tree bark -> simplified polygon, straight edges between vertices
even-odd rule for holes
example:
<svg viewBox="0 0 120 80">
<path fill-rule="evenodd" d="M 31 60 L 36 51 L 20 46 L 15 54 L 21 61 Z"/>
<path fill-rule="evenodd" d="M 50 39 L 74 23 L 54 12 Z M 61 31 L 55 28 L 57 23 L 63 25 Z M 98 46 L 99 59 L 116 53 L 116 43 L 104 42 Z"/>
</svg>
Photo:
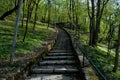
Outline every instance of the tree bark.
<svg viewBox="0 0 120 80">
<path fill-rule="evenodd" d="M 28 8 L 27 15 L 26 25 L 25 32 L 23 37 L 23 41 L 24 43 L 27 35 L 28 29 L 28 25 L 30 17 L 30 9 L 32 2 L 31 0 L 30 3 L 29 1 L 27 8 L 28 6 L 27 10 Z"/>
<path fill-rule="evenodd" d="M 72 14 L 71 16 L 72 12 L 72 0 L 70 0 L 69 5 L 69 10 L 68 14 L 70 21 L 70 27 L 72 30 Z"/>
<path fill-rule="evenodd" d="M 25 11 L 25 4 L 23 4 L 23 11 L 21 24 L 23 25 L 21 25 L 23 29 L 24 23 L 24 17 L 25 13 L 24 15 Z M 26 0 L 24 0 L 24 1 L 25 1 Z"/>
<path fill-rule="evenodd" d="M 52 1 L 48 0 L 48 27 L 46 28 L 50 27 L 50 21 L 51 9 L 51 2 Z"/>
<path fill-rule="evenodd" d="M 113 70 L 113 72 L 116 72 L 118 68 L 119 60 L 119 53 L 120 41 L 120 23 L 119 25 L 118 38 L 118 43 L 116 49 L 115 60 Z"/>
<path fill-rule="evenodd" d="M 96 45 L 95 34 L 96 34 L 95 31 L 95 9 L 94 0 L 91 0 L 92 7 L 92 11 L 91 24 L 91 28 L 90 26 L 91 30 L 90 28 L 91 32 L 90 30 L 91 34 L 90 32 L 91 36 L 90 38 L 93 38 L 91 40 L 91 44 L 90 42 L 91 46 L 92 46 Z"/>
<path fill-rule="evenodd" d="M 16 22 L 15 29 L 14 37 L 12 45 L 12 51 L 10 57 L 10 63 L 13 64 L 14 60 L 14 54 L 16 49 L 15 49 L 17 37 L 19 24 L 20 16 L 20 12 L 23 1 L 24 0 L 19 0 L 18 5 L 17 18 Z"/>
<path fill-rule="evenodd" d="M 101 0 L 98 0 L 97 4 L 97 8 L 96 19 L 96 31 L 95 35 L 96 33 L 95 37 L 95 41 L 96 43 L 94 44 L 97 44 L 98 38 L 98 34 L 100 31 L 100 18 L 101 20 L 100 15 L 100 11 L 101 7 L 100 9 L 101 5 Z"/>
<path fill-rule="evenodd" d="M 38 7 L 40 0 L 38 0 L 36 4 L 35 13 L 34 19 L 33 32 L 34 34 L 36 23 L 37 17 Z"/>
</svg>

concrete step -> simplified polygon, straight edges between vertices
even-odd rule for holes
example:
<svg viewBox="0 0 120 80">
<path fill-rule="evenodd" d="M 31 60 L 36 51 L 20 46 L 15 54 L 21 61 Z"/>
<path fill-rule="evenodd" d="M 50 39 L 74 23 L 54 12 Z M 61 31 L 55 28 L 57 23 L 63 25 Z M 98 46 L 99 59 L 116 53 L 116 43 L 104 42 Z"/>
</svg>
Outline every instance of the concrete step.
<svg viewBox="0 0 120 80">
<path fill-rule="evenodd" d="M 75 65 L 47 65 L 49 66 L 45 65 L 47 66 L 35 66 L 31 68 L 33 69 L 37 69 L 35 68 L 42 69 L 49 69 L 47 68 L 51 69 L 55 69 L 55 68 L 59 69 L 66 68 L 64 69 L 69 69 L 74 68 L 72 69 L 77 69 Z"/>
<path fill-rule="evenodd" d="M 64 53 L 68 52 L 69 53 L 74 51 L 72 50 L 51 50 L 50 53 L 61 53 L 61 52 L 63 53 L 66 52 Z"/>
<path fill-rule="evenodd" d="M 70 53 L 48 53 L 47 56 L 70 56 L 71 55 L 72 56 L 74 54 Z"/>
<path fill-rule="evenodd" d="M 77 80 L 79 79 L 75 79 L 77 78 L 73 75 L 59 74 L 32 74 L 31 76 L 24 80 Z"/>
<path fill-rule="evenodd" d="M 30 72 L 34 74 L 69 74 L 78 73 L 80 71 L 76 68 L 71 66 L 45 66 L 47 67 L 43 66 L 36 66 L 38 67 L 34 67 L 33 70 L 32 68 Z"/>
<path fill-rule="evenodd" d="M 64 30 L 60 29 L 59 28 L 59 33 L 57 37 L 58 38 L 56 43 L 53 48 L 45 57 L 41 58 L 40 59 L 37 66 L 31 68 L 30 71 L 32 73 L 28 73 L 31 75 L 29 79 L 27 80 L 81 80 L 77 78 L 79 77 L 77 76 L 80 76 L 79 72 L 79 68 L 78 70 L 76 64 L 77 63 L 75 59 L 74 52 L 73 47 L 72 49 L 71 41 L 68 39 L 70 39 L 68 35 Z M 24 80 L 23 78 L 22 80 Z"/>
<path fill-rule="evenodd" d="M 45 60 L 73 60 L 75 58 L 72 56 L 46 56 L 42 59 Z"/>
<path fill-rule="evenodd" d="M 52 60 L 54 61 L 48 60 L 43 60 L 45 61 L 41 61 L 40 60 L 39 65 L 74 65 L 75 63 L 75 61 L 74 60 L 70 61 L 72 60 Z"/>
<path fill-rule="evenodd" d="M 60 47 L 53 47 L 52 51 L 53 50 L 60 50 L 62 48 Z M 72 47 L 68 47 L 68 45 L 66 50 L 70 50 L 71 49 L 72 51 Z M 65 48 L 66 48 L 66 47 L 65 46 Z"/>
</svg>

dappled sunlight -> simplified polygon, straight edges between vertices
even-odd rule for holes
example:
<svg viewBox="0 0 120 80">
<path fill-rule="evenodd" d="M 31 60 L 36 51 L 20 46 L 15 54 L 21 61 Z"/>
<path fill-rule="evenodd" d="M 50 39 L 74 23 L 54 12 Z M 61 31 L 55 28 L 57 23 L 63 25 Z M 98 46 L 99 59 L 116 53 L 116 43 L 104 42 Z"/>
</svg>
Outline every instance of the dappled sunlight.
<svg viewBox="0 0 120 80">
<path fill-rule="evenodd" d="M 18 78 L 18 75 L 24 80 L 29 73 L 28 69 L 30 70 L 32 66 L 39 64 L 35 61 L 42 60 L 44 56 L 48 56 L 47 53 L 57 53 L 61 53 L 58 58 L 62 59 L 66 59 L 62 51 L 67 50 L 72 52 L 74 47 L 74 53 L 79 53 L 79 55 L 75 55 L 74 61 L 82 64 L 80 65 L 72 64 L 79 68 L 81 72 L 80 76 L 84 77 L 82 68 L 85 68 L 87 70 L 84 70 L 86 74 L 85 77 L 89 75 L 88 80 L 100 80 L 96 77 L 98 76 L 102 79 L 107 80 L 120 80 L 120 23 L 120 0 L 0 0 L 0 71 L 0 79 L 5 80 L 9 78 L 10 80 Z M 33 80 L 40 80 L 38 79 L 45 80 L 49 79 L 56 80 L 77 80 L 73 78 L 69 78 L 73 75 L 61 75 L 63 74 L 58 75 L 45 75 L 34 77 Z M 48 62 L 42 64 L 42 65 L 51 64 L 53 65 L 55 63 L 50 61 L 56 59 L 55 55 L 58 54 L 52 54 L 53 57 L 48 57 Z M 62 61 L 57 61 L 57 65 L 63 64 L 63 63 L 68 65 L 67 60 L 66 62 Z M 17 68 L 13 66 L 17 64 L 21 64 Z M 11 66 L 10 71 L 6 66 Z M 42 70 L 37 70 L 35 72 L 41 72 Z M 72 59 L 69 55 L 68 60 Z M 69 61 L 71 65 L 73 60 Z M 84 63 L 84 55 L 85 57 L 85 66 Z M 12 74 L 11 70 L 15 73 L 16 74 Z M 34 61 L 29 61 L 30 58 Z M 46 71 L 48 70 L 43 70 L 43 73 Z M 52 49 L 54 51 L 49 51 Z M 80 60 L 81 61 L 77 61 L 77 59 Z M 14 71 L 14 67 L 15 69 L 17 71 Z M 72 70 L 71 68 L 68 72 Z M 19 67 L 19 70 L 16 69 Z M 65 67 L 62 69 L 66 69 Z M 6 74 L 8 71 L 8 75 Z M 62 38 L 59 37 L 62 36 Z M 73 42 L 71 43 L 68 42 Z M 22 66 L 22 71 L 21 69 Z M 61 70 L 60 71 L 62 74 Z M 80 79 L 83 80 L 85 79 Z"/>
<path fill-rule="evenodd" d="M 17 49 L 16 52 L 15 56 L 19 57 L 21 55 L 26 54 L 30 52 L 35 50 L 35 48 L 40 47 L 41 47 L 42 43 L 47 40 L 47 38 L 51 36 L 52 34 L 53 29 L 51 28 L 47 29 L 47 28 L 46 26 L 38 25 L 36 27 L 36 32 L 34 33 L 30 32 L 27 36 L 27 38 L 25 42 L 22 42 L 22 39 L 24 34 L 23 32 L 23 28 L 21 27 L 19 28 L 18 37 L 16 48 Z M 1 34 L 0 39 L 0 50 L 1 50 L 0 52 L 1 56 L 0 58 L 3 59 L 9 59 L 9 55 L 11 51 L 12 43 L 14 32 L 14 22 L 12 21 L 1 21 L 0 24 L 0 29 L 1 27 L 0 32 L 0 36 Z M 31 24 L 28 25 L 32 26 Z M 29 29 L 32 30 L 32 28 Z M 10 24 L 12 25 L 9 25 Z"/>
</svg>

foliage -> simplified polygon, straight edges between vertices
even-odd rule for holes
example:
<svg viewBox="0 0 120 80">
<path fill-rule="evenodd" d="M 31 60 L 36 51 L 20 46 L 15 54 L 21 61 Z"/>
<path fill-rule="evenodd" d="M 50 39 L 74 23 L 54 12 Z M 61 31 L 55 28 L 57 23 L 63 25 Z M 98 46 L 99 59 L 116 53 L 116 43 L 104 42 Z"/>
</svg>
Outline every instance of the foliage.
<svg viewBox="0 0 120 80">
<path fill-rule="evenodd" d="M 22 38 L 24 34 L 23 32 L 24 30 L 24 26 L 23 28 L 21 27 L 19 28 L 18 37 L 17 44 L 16 48 L 17 50 L 15 54 L 16 57 L 21 55 L 23 54 L 27 54 L 27 53 L 35 50 L 35 48 L 40 47 L 43 42 L 46 41 L 47 37 L 51 35 L 52 30 L 51 28 L 47 29 L 46 26 L 38 25 L 37 24 L 36 31 L 35 33 L 32 33 L 32 24 L 29 24 L 29 35 L 28 33 L 27 38 L 25 42 L 22 42 Z M 1 27 L 0 32 L 0 60 L 4 60 L 9 59 L 9 55 L 10 57 L 12 43 L 14 31 L 14 22 L 10 21 L 1 21 L 0 24 L 0 29 Z"/>
<path fill-rule="evenodd" d="M 49 15 L 50 17 L 50 22 L 51 24 L 60 23 L 65 23 L 72 30 L 68 30 L 75 36 L 73 37 L 79 40 L 85 45 L 84 47 L 87 54 L 94 62 L 97 66 L 99 68 L 108 75 L 116 78 L 116 80 L 119 78 L 120 73 L 118 70 L 116 73 L 112 73 L 112 69 L 114 65 L 115 54 L 115 50 L 119 36 L 118 38 L 118 27 L 120 23 L 120 7 L 119 0 L 88 0 L 90 10 L 88 9 L 86 0 L 50 0 L 50 6 L 49 8 L 48 1 L 48 0 L 25 0 L 23 4 L 21 15 L 21 20 L 22 20 L 24 24 L 23 23 L 24 27 L 20 26 L 18 34 L 17 44 L 16 46 L 17 50 L 15 55 L 16 57 L 21 55 L 22 54 L 26 54 L 29 52 L 33 51 L 36 47 L 40 47 L 42 42 L 46 40 L 47 38 L 51 33 L 52 29 L 50 27 L 47 31 L 46 26 L 41 26 L 37 25 L 34 34 L 33 31 L 33 24 L 29 22 L 34 22 L 35 25 L 36 20 L 40 23 L 40 21 L 44 23 L 49 22 Z M 11 51 L 11 47 L 14 33 L 14 29 L 16 16 L 16 11 L 11 15 L 7 16 L 6 21 L 0 21 L 0 58 L 1 60 L 5 60 L 9 58 Z M 17 3 L 17 0 L 1 0 L 0 3 L 0 16 L 7 11 L 12 10 L 10 9 L 14 8 Z M 97 36 L 91 36 L 97 38 L 93 38 L 97 40 L 97 45 L 93 47 L 89 46 L 88 45 L 90 38 L 91 29 L 93 29 L 93 33 L 94 33 L 94 30 L 98 31 L 98 35 L 94 34 L 91 34 Z M 93 17 L 94 19 L 95 27 L 91 26 L 90 23 L 91 17 L 89 20 L 89 17 L 88 12 L 92 13 L 92 6 L 91 1 L 96 1 L 92 3 L 96 4 L 95 5 L 93 13 L 94 13 Z M 24 43 L 22 40 L 25 30 L 25 23 L 27 19 L 29 24 L 27 37 Z M 102 7 L 104 8 L 103 12 L 101 16 L 97 15 L 97 10 L 100 6 L 100 12 L 102 12 Z M 35 8 L 36 4 L 38 4 L 38 10 L 37 12 Z M 104 1 L 108 1 L 108 3 L 104 5 Z M 35 13 L 37 13 L 36 19 L 35 21 Z M 98 1 L 101 1 L 100 5 L 99 3 L 97 4 Z M 99 31 L 97 27 L 100 27 L 100 31 Z M 40 4 L 35 2 L 40 1 Z M 28 6 L 30 3 L 31 2 L 31 6 Z M 98 23 L 100 19 L 100 24 L 98 24 Z M 120 65 L 118 69 L 119 71 L 120 67 Z M 109 57 L 108 58 L 108 53 L 109 53 Z M 109 48 L 110 50 L 110 54 L 109 52 Z M 49 11 L 50 8 L 50 13 Z"/>
</svg>

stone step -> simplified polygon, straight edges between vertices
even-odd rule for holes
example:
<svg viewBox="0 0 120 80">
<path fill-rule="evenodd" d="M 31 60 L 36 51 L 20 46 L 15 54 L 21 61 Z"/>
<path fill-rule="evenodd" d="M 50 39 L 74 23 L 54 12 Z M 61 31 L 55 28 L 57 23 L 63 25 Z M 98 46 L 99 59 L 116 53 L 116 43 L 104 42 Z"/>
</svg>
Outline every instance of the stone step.
<svg viewBox="0 0 120 80">
<path fill-rule="evenodd" d="M 73 61 L 67 60 L 56 60 L 50 61 L 52 60 L 47 61 L 49 60 L 45 60 L 41 62 L 39 62 L 40 67 L 42 65 L 74 65 L 75 63 L 75 61 L 71 60 Z"/>
<path fill-rule="evenodd" d="M 36 66 L 32 67 L 32 69 L 37 68 L 41 69 L 39 68 L 44 69 L 48 69 L 49 67 L 49 69 L 62 68 L 67 68 L 65 69 L 73 68 L 77 69 L 75 65 L 50 65 L 46 66 Z"/>
<path fill-rule="evenodd" d="M 67 63 L 72 62 L 76 62 L 73 60 L 51 60 L 53 61 L 47 60 L 43 60 L 38 62 L 43 63 L 41 62 L 45 63 L 43 62 L 47 63 L 45 62 L 50 63 L 63 63 L 61 62 L 65 63 L 63 62 L 69 62 Z"/>
<path fill-rule="evenodd" d="M 64 52 L 62 53 L 67 52 L 69 53 L 74 51 L 72 50 L 51 50 L 50 53 L 59 53 Z"/>
<path fill-rule="evenodd" d="M 33 74 L 29 77 L 26 77 L 28 78 L 24 80 L 77 80 L 79 79 L 75 79 L 77 78 L 73 75 L 59 74 Z"/>
<path fill-rule="evenodd" d="M 42 59 L 45 60 L 73 60 L 75 58 L 72 56 L 46 56 Z"/>
<path fill-rule="evenodd" d="M 60 47 L 55 47 L 51 50 L 60 50 L 62 48 Z M 68 45 L 66 50 L 70 50 L 71 49 L 72 51 L 72 47 L 68 47 Z"/>
<path fill-rule="evenodd" d="M 67 74 L 78 73 L 80 71 L 76 68 L 71 66 L 65 66 L 67 67 L 63 66 L 45 66 L 47 67 L 43 66 L 42 67 L 40 66 L 41 67 L 38 66 L 36 67 L 30 70 L 32 71 L 29 72 L 36 74 Z"/>
<path fill-rule="evenodd" d="M 72 53 L 48 53 L 47 56 L 67 56 L 74 55 Z"/>
</svg>

